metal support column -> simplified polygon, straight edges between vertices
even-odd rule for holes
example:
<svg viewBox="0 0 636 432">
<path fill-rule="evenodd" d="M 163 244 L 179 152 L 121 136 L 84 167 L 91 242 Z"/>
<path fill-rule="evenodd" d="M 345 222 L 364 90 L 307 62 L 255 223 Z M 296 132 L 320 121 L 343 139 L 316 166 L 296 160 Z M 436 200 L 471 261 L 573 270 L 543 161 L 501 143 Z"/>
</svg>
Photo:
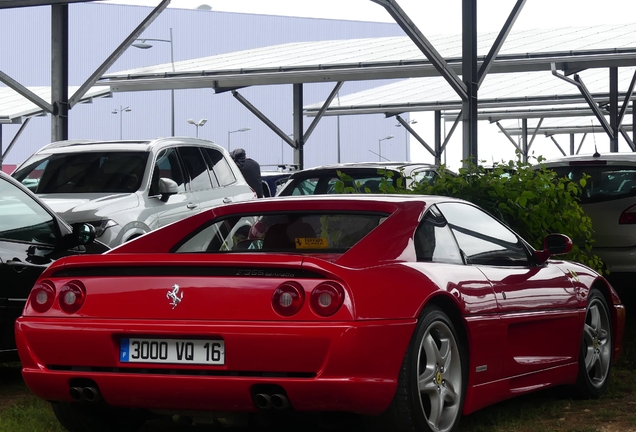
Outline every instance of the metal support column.
<svg viewBox="0 0 636 432">
<path fill-rule="evenodd" d="M 574 134 L 570 134 L 570 155 L 574 155 L 575 153 L 575 136 Z"/>
<path fill-rule="evenodd" d="M 528 118 L 523 118 L 522 121 L 522 162 L 527 164 L 528 160 L 528 150 L 529 152 L 528 145 Z"/>
<path fill-rule="evenodd" d="M 68 22 L 69 24 L 68 4 L 56 4 L 51 6 L 51 100 L 53 107 L 53 113 L 51 117 L 51 141 L 68 140 L 68 109 L 69 107 L 68 98 Z"/>
<path fill-rule="evenodd" d="M 632 102 L 632 127 L 633 125 L 632 134 L 632 141 L 636 143 L 636 102 Z"/>
<path fill-rule="evenodd" d="M 477 0 L 462 0 L 462 76 L 467 92 L 467 99 L 464 100 L 462 105 L 463 119 L 463 160 L 477 164 L 478 162 L 478 117 L 477 113 L 478 103 L 477 99 L 478 87 L 477 44 Z"/>
<path fill-rule="evenodd" d="M 434 138 L 435 160 L 435 165 L 441 165 L 442 147 L 442 116 L 440 110 L 436 110 L 434 113 Z"/>
<path fill-rule="evenodd" d="M 619 118 L 618 95 L 618 67 L 609 67 L 610 77 L 610 108 L 610 126 L 614 136 L 610 136 L 610 152 L 618 152 L 619 123 L 618 122 Z"/>
<path fill-rule="evenodd" d="M 3 162 L 3 143 L 2 138 L 3 140 L 2 134 L 3 130 L 3 126 L 4 125 L 0 124 L 0 171 L 2 170 Z"/>
<path fill-rule="evenodd" d="M 293 122 L 294 124 L 293 131 L 296 147 L 293 152 L 294 156 L 294 164 L 297 165 L 300 170 L 304 169 L 304 148 L 303 125 L 303 84 L 293 84 Z"/>
</svg>

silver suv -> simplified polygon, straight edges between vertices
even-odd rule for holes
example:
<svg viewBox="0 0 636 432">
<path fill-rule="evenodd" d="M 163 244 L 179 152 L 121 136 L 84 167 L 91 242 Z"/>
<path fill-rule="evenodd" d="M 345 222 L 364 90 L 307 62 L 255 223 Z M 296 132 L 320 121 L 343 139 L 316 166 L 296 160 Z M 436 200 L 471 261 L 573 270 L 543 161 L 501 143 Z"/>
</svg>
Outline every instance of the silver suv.
<svg viewBox="0 0 636 432">
<path fill-rule="evenodd" d="M 256 194 L 248 185 L 225 149 L 209 141 L 191 138 L 164 138 L 145 141 L 65 141 L 52 143 L 39 150 L 16 169 L 12 176 L 35 193 L 57 213 L 70 224 L 89 223 L 94 226 L 98 240 L 113 247 L 165 225 L 218 205 L 257 198 Z"/>
<path fill-rule="evenodd" d="M 614 153 L 602 154 L 596 153 L 592 155 L 581 155 L 565 157 L 544 162 L 546 167 L 555 171 L 562 176 L 566 176 L 572 180 L 579 181 L 584 173 L 590 176 L 581 197 L 581 206 L 592 220 L 595 240 L 593 252 L 601 258 L 610 272 L 608 278 L 615 286 L 634 285 L 636 280 L 636 153 Z"/>
</svg>

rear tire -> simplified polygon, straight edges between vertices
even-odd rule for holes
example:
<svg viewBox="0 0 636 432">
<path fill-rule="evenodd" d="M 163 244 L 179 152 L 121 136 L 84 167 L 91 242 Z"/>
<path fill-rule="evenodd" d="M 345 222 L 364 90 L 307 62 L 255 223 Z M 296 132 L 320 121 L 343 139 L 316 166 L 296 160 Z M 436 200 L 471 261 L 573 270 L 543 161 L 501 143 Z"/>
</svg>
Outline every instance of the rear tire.
<svg viewBox="0 0 636 432">
<path fill-rule="evenodd" d="M 147 417 L 144 411 L 111 407 L 103 404 L 97 405 L 92 405 L 80 403 L 58 402 L 52 402 L 51 404 L 55 415 L 60 423 L 71 432 L 136 432 L 142 427 Z"/>
<path fill-rule="evenodd" d="M 398 380 L 398 387 L 391 406 L 379 419 L 372 419 L 373 424 L 372 428 L 395 432 L 452 432 L 458 429 L 465 397 L 468 374 L 468 358 L 467 351 L 452 322 L 439 307 L 432 305 L 424 309 L 403 361 Z"/>
<path fill-rule="evenodd" d="M 589 295 L 579 357 L 579 371 L 575 388 L 575 395 L 579 398 L 597 398 L 605 392 L 609 382 L 613 353 L 613 342 L 610 313 L 606 300 L 599 290 L 592 289 Z"/>
</svg>

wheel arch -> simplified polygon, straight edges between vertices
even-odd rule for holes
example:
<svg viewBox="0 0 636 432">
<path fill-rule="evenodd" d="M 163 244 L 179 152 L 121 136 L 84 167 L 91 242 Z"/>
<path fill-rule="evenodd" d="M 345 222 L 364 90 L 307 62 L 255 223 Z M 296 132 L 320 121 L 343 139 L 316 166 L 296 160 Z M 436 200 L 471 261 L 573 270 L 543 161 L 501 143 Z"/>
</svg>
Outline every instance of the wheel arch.
<svg viewBox="0 0 636 432">
<path fill-rule="evenodd" d="M 613 343 L 614 349 L 612 353 L 612 363 L 616 362 L 622 351 L 622 339 L 624 331 L 625 313 L 625 308 L 621 306 L 621 302 L 616 292 L 611 286 L 608 281 L 603 278 L 598 278 L 591 284 L 591 289 L 597 289 L 604 297 L 608 307 L 611 318 L 611 326 Z M 615 306 L 620 305 L 620 307 Z"/>
<path fill-rule="evenodd" d="M 461 309 L 455 300 L 449 296 L 438 294 L 427 300 L 421 307 L 418 314 L 418 320 L 421 319 L 421 316 L 426 306 L 431 305 L 436 305 L 447 314 L 457 332 L 461 343 L 464 347 L 466 356 L 469 356 L 468 343 L 468 333 Z"/>
</svg>

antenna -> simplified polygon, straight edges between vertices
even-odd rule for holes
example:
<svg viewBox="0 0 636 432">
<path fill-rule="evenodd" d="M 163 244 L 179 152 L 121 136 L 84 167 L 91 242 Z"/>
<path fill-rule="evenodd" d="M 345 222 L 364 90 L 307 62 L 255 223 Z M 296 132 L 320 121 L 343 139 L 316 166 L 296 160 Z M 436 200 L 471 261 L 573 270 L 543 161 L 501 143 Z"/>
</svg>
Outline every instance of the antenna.
<svg viewBox="0 0 636 432">
<path fill-rule="evenodd" d="M 594 130 L 593 120 L 591 118 L 590 121 L 592 125 L 592 135 L 593 133 L 595 151 L 593 155 L 594 158 L 597 158 L 601 156 L 597 149 L 597 147 Z"/>
</svg>

